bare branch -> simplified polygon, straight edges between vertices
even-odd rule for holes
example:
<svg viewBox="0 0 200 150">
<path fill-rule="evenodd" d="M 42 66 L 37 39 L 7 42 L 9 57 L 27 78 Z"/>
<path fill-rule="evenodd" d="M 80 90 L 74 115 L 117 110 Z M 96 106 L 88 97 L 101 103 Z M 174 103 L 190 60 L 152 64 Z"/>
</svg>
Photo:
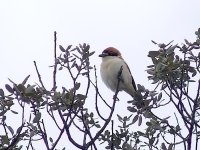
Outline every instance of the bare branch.
<svg viewBox="0 0 200 150">
<path fill-rule="evenodd" d="M 34 65 L 38 76 L 39 81 L 42 87 L 45 89 L 44 85 L 42 81 L 41 76 L 38 69 L 36 62 L 37 61 L 34 61 Z"/>
<path fill-rule="evenodd" d="M 56 83 L 56 79 L 57 67 L 57 53 L 56 55 L 57 47 L 57 33 L 55 30 L 54 35 L 54 65 L 53 78 L 53 86 L 52 90 L 55 91 L 57 87 Z"/>
</svg>

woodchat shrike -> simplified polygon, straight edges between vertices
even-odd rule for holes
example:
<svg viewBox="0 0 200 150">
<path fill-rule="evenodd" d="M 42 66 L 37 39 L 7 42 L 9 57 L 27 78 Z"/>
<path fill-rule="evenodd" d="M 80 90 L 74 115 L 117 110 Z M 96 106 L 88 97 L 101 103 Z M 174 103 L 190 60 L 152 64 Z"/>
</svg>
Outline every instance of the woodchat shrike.
<svg viewBox="0 0 200 150">
<path fill-rule="evenodd" d="M 130 70 L 128 66 L 122 57 L 120 51 L 113 47 L 108 47 L 98 56 L 101 57 L 102 57 L 102 61 L 100 69 L 100 72 L 102 79 L 106 86 L 114 92 L 116 92 L 118 81 L 119 83 L 118 90 L 120 91 L 124 91 L 133 97 L 135 96 L 136 92 L 136 85 L 132 76 Z M 120 69 L 122 66 L 122 71 L 120 79 L 120 83 L 119 81 L 119 77 L 118 79 Z"/>
</svg>

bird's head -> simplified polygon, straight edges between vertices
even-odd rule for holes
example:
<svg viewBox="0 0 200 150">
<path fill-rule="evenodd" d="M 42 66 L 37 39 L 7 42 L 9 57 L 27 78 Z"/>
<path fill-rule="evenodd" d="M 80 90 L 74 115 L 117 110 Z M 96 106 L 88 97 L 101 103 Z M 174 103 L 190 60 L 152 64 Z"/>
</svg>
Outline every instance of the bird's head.
<svg viewBox="0 0 200 150">
<path fill-rule="evenodd" d="M 113 47 L 109 47 L 104 50 L 103 51 L 99 56 L 100 57 L 105 58 L 103 57 L 112 56 L 122 58 L 120 51 Z"/>
</svg>

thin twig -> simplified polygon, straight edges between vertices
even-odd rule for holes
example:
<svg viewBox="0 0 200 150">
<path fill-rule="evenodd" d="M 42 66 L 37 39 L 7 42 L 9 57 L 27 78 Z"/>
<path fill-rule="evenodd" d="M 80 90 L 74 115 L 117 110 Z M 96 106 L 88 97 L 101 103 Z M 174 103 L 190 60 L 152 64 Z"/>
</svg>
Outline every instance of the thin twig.
<svg viewBox="0 0 200 150">
<path fill-rule="evenodd" d="M 106 119 L 100 114 L 97 101 L 98 99 L 98 90 L 97 86 L 98 88 L 97 81 L 97 76 L 96 72 L 96 68 L 94 65 L 95 70 L 94 68 L 95 74 L 95 90 L 96 88 L 95 92 L 96 90 L 95 99 L 95 108 L 99 117 L 103 120 L 106 121 Z M 109 105 L 109 107 L 110 107 L 110 106 Z"/>
<path fill-rule="evenodd" d="M 61 128 L 58 124 L 55 117 L 54 118 L 54 113 L 51 108 L 49 110 L 48 107 L 49 104 L 47 104 L 47 109 L 46 110 L 47 112 L 54 122 L 59 130 L 61 131 Z"/>
<path fill-rule="evenodd" d="M 36 62 L 37 61 L 34 61 L 34 65 L 38 76 L 39 81 L 42 87 L 45 89 L 45 87 L 42 81 L 41 76 L 38 69 Z"/>
<path fill-rule="evenodd" d="M 58 32 L 54 31 L 54 64 L 53 77 L 53 86 L 52 91 L 55 91 L 57 87 L 56 84 L 56 80 L 57 66 L 57 55 L 56 53 L 57 49 L 56 51 L 57 45 L 57 33 Z"/>
<path fill-rule="evenodd" d="M 47 137 L 47 133 L 43 131 L 39 122 L 37 122 L 37 125 L 39 129 L 39 131 L 41 134 L 41 136 L 44 142 L 47 149 L 48 150 L 50 150 Z M 37 111 L 35 107 L 35 104 L 32 102 L 31 102 L 34 114 L 36 116 L 38 112 Z"/>
<path fill-rule="evenodd" d="M 52 148 L 51 146 L 51 150 L 54 150 L 55 146 L 57 145 L 59 141 L 62 136 L 62 135 L 64 132 L 65 127 L 63 127 L 60 132 L 60 133 L 55 142 L 54 141 Z"/>
<path fill-rule="evenodd" d="M 95 88 L 97 93 L 95 94 L 98 94 L 100 97 L 102 101 L 103 99 L 103 101 L 107 107 L 109 107 L 111 110 L 111 106 L 108 106 L 110 105 L 106 102 L 105 98 L 104 100 L 103 98 L 99 92 L 98 87 L 97 79 L 96 66 L 94 66 L 95 76 L 95 85 L 91 80 L 91 82 Z"/>
<path fill-rule="evenodd" d="M 114 150 L 114 121 L 112 119 L 111 125 L 111 129 L 112 133 L 111 138 L 111 150 Z"/>
<path fill-rule="evenodd" d="M 61 112 L 62 111 L 58 109 L 58 112 L 64 125 L 64 128 L 66 132 L 68 138 L 71 143 L 75 146 L 80 149 L 84 149 L 84 147 L 76 142 L 72 137 L 70 131 L 69 132 L 69 128 L 71 124 L 72 123 L 67 124 L 66 118 L 65 120 Z M 75 118 L 75 115 L 74 116 Z"/>
</svg>

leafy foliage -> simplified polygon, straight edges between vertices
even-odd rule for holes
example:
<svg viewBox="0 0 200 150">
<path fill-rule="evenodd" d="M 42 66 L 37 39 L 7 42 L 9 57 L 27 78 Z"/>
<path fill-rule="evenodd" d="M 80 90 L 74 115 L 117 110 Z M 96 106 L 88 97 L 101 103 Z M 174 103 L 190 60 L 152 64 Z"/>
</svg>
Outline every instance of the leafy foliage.
<svg viewBox="0 0 200 150">
<path fill-rule="evenodd" d="M 53 69 L 53 86 L 49 89 L 45 87 L 36 63 L 34 62 L 35 67 L 40 83 L 32 85 L 28 84 L 29 75 L 20 83 L 16 83 L 9 79 L 10 83 L 5 85 L 5 90 L 0 88 L 0 149 L 11 149 L 16 150 L 25 149 L 33 149 L 38 140 L 43 143 L 48 150 L 56 149 L 60 140 L 66 136 L 68 137 L 68 142 L 72 143 L 76 149 L 98 149 L 103 146 L 107 149 L 139 150 L 146 149 L 155 149 L 170 150 L 175 149 L 178 145 L 182 145 L 183 149 L 190 150 L 194 148 L 198 149 L 200 134 L 200 82 L 199 78 L 200 74 L 200 28 L 195 33 L 197 37 L 196 42 L 190 42 L 186 39 L 181 46 L 177 44 L 173 45 L 172 42 L 165 44 L 159 44 L 154 41 L 151 41 L 158 46 L 158 50 L 150 51 L 148 57 L 152 60 L 152 64 L 147 67 L 148 78 L 156 88 L 153 90 L 146 89 L 143 85 L 138 84 L 136 97 L 127 103 L 127 109 L 130 113 L 125 116 L 117 115 L 119 123 L 118 128 L 114 128 L 114 122 L 112 118 L 117 99 L 118 89 L 115 93 L 111 106 L 106 103 L 98 88 L 96 70 L 95 66 L 91 66 L 90 61 L 90 57 L 95 53 L 90 51 L 90 45 L 84 44 L 74 47 L 70 45 L 66 48 L 60 45 L 59 55 L 57 57 L 56 31 L 54 35 L 55 39 L 54 64 L 51 66 Z M 60 90 L 57 86 L 57 72 L 62 72 L 64 69 L 69 75 L 68 81 L 72 81 L 72 85 L 68 85 Z M 94 113 L 85 105 L 88 99 L 91 99 L 89 92 L 91 88 L 95 88 L 95 107 Z M 158 111 L 164 107 L 174 108 L 174 116 L 161 117 Z M 20 116 L 21 119 L 18 127 L 9 123 L 8 118 L 9 114 Z M 50 137 L 50 131 L 47 127 L 47 122 L 51 122 L 57 130 L 57 135 Z M 107 116 L 103 116 L 100 111 L 99 101 L 103 102 L 108 110 Z M 95 74 L 94 82 L 90 77 L 92 70 Z M 84 79 L 87 84 L 80 83 L 80 78 Z M 77 134 L 82 137 L 82 141 L 76 139 Z M 135 126 L 140 126 L 142 130 L 136 130 Z M 174 118 L 177 122 L 171 122 L 170 118 Z M 112 127 L 111 131 L 108 127 L 109 123 Z M 123 70 L 119 70 L 119 77 Z M 46 120 L 47 115 L 51 120 Z M 63 145 L 63 150 L 68 146 Z M 15 105 L 20 106 L 16 109 Z M 82 92 L 81 88 L 86 90 Z"/>
</svg>

